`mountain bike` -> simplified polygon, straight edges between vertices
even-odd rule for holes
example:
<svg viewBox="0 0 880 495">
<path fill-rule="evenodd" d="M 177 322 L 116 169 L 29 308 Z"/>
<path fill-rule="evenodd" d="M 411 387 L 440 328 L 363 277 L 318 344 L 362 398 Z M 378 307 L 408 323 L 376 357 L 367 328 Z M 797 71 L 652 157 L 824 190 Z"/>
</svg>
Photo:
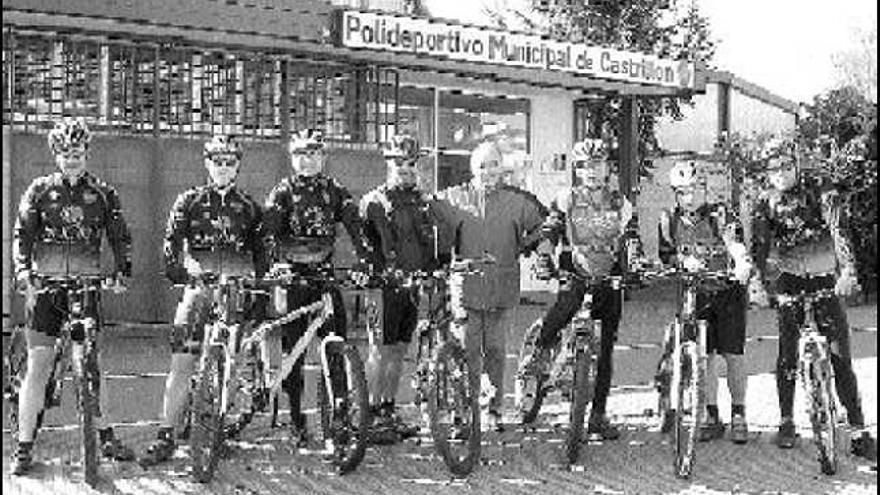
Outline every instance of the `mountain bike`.
<svg viewBox="0 0 880 495">
<path fill-rule="evenodd" d="M 534 365 L 541 325 L 534 325 L 527 330 L 519 356 L 519 368 L 515 377 L 514 401 L 523 425 L 530 425 L 536 420 L 545 397 L 556 389 L 572 401 L 569 413 L 569 427 L 565 444 L 565 456 L 569 463 L 576 462 L 583 436 L 583 429 L 587 403 L 591 402 L 594 394 L 601 337 L 601 321 L 592 317 L 593 303 L 593 293 L 588 290 L 570 324 L 564 328 L 559 345 L 552 350 L 550 360 L 552 364 L 549 370 Z M 620 289 L 623 280 L 619 275 L 590 280 L 591 286 L 608 282 L 615 291 Z M 570 277 L 575 275 L 567 274 L 563 278 Z"/>
<path fill-rule="evenodd" d="M 678 269 L 672 269 L 655 273 L 644 273 L 645 278 L 663 278 L 671 276 L 678 280 L 677 299 L 677 312 L 673 323 L 664 330 L 664 354 L 658 367 L 657 386 L 659 393 L 658 407 L 664 425 L 663 432 L 671 432 L 673 437 L 674 455 L 673 463 L 676 476 L 688 479 L 692 474 L 695 462 L 695 446 L 704 414 L 705 404 L 704 388 L 707 362 L 707 321 L 697 318 L 697 293 L 699 289 L 731 283 L 731 275 L 725 271 L 689 271 Z"/>
<path fill-rule="evenodd" d="M 467 329 L 467 312 L 463 303 L 463 282 L 466 275 L 484 275 L 479 265 L 495 263 L 493 258 L 487 257 L 470 259 L 455 259 L 447 269 L 412 275 L 412 282 L 420 284 L 419 322 L 417 328 L 417 345 L 416 367 L 412 376 L 413 386 L 416 392 L 415 403 L 428 423 L 435 447 L 452 473 L 459 476 L 465 476 L 471 473 L 479 460 L 481 445 L 480 412 L 480 376 L 473 372 L 474 363 L 469 363 L 464 345 L 465 333 Z"/>
<path fill-rule="evenodd" d="M 838 446 L 840 435 L 838 423 L 837 396 L 831 357 L 830 345 L 827 338 L 820 333 L 814 306 L 819 300 L 837 297 L 832 289 L 824 289 L 812 293 L 804 292 L 794 296 L 784 295 L 777 296 L 781 305 L 798 305 L 803 307 L 803 321 L 798 342 L 798 376 L 807 394 L 810 420 L 813 433 L 813 442 L 816 447 L 821 473 L 828 475 L 836 474 L 839 466 L 839 457 Z"/>
<path fill-rule="evenodd" d="M 28 297 L 36 297 L 36 294 L 60 290 L 66 294 L 68 311 L 54 345 L 54 356 L 42 406 L 38 415 L 33 439 L 41 427 L 45 411 L 61 404 L 63 383 L 68 372 L 73 372 L 82 442 L 82 451 L 85 483 L 93 487 L 97 486 L 99 459 L 97 434 L 95 422 L 100 415 L 99 393 L 100 389 L 100 373 L 98 360 L 97 335 L 101 325 L 100 312 L 100 295 L 102 290 L 110 288 L 103 277 L 90 275 L 72 275 L 68 276 L 39 276 L 34 280 L 40 288 Z M 27 364 L 27 347 L 23 328 L 14 328 L 10 337 L 10 347 L 4 359 L 4 397 L 9 403 L 9 423 L 15 450 L 19 431 L 18 402 Z"/>
<path fill-rule="evenodd" d="M 272 403 L 273 425 L 277 412 L 277 397 L 283 378 L 287 376 L 322 326 L 333 314 L 333 303 L 329 291 L 323 295 L 321 300 L 290 312 L 277 319 L 266 322 L 251 332 L 248 324 L 235 321 L 237 315 L 243 312 L 246 294 L 265 294 L 269 288 L 317 281 L 291 272 L 287 266 L 277 266 L 267 280 L 258 281 L 241 278 L 220 276 L 209 285 L 214 297 L 213 318 L 206 326 L 198 369 L 193 381 L 190 411 L 191 428 L 189 440 L 192 451 L 193 477 L 204 484 L 212 478 L 226 437 L 236 434 L 249 423 L 254 413 L 266 411 Z M 363 458 L 366 448 L 365 439 L 368 414 L 363 365 L 356 350 L 334 332 L 321 340 L 322 385 L 318 389 L 322 429 L 331 454 L 331 460 L 343 474 L 354 469 Z M 271 332 L 283 325 L 303 317 L 312 318 L 306 331 L 290 352 L 282 357 L 281 363 L 273 363 Z M 334 390 L 331 383 L 334 379 L 346 384 L 347 391 Z M 239 413 L 238 421 L 227 425 L 227 419 L 235 412 Z M 353 412 L 357 423 L 353 428 L 350 419 Z M 321 281 L 326 282 L 329 278 L 320 276 Z"/>
</svg>

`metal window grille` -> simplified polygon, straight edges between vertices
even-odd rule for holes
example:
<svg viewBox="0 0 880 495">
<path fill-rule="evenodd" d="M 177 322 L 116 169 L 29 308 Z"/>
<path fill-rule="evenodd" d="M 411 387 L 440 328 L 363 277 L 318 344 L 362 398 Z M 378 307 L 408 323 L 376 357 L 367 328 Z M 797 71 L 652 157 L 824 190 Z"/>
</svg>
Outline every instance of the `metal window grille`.
<svg viewBox="0 0 880 495">
<path fill-rule="evenodd" d="M 398 76 L 396 70 L 297 60 L 279 55 L 268 56 L 256 53 L 157 43 L 151 40 L 127 40 L 6 30 L 4 34 L 4 122 L 15 129 L 33 132 L 50 127 L 53 121 L 63 116 L 83 117 L 99 132 L 141 135 L 195 137 L 217 132 L 233 133 L 249 139 L 283 139 L 284 131 L 311 128 L 322 129 L 332 146 L 372 146 L 396 133 L 398 118 Z"/>
</svg>

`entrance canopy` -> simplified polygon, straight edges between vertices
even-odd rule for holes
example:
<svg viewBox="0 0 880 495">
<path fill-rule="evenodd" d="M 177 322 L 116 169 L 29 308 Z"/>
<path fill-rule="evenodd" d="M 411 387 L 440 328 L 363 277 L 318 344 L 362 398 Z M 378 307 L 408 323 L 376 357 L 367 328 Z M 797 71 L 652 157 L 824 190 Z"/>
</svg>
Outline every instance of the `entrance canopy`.
<svg viewBox="0 0 880 495">
<path fill-rule="evenodd" d="M 4 25 L 103 35 L 112 38 L 143 38 L 170 44 L 237 48 L 323 60 L 449 73 L 468 77 L 623 96 L 681 96 L 705 90 L 705 75 L 699 63 L 663 59 L 652 55 L 560 41 L 532 34 L 495 30 L 435 19 L 411 17 L 384 13 L 341 9 L 317 0 L 143 0 L 136 2 L 120 2 L 113 0 L 3 0 Z"/>
</svg>

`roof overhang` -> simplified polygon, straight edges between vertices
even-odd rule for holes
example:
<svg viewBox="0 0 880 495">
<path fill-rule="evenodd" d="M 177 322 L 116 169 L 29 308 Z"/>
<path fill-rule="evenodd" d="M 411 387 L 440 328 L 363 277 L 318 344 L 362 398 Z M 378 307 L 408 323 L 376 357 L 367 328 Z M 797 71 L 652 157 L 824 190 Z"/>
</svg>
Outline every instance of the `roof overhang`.
<svg viewBox="0 0 880 495">
<path fill-rule="evenodd" d="M 108 39 L 186 45 L 208 48 L 255 51 L 264 54 L 313 60 L 407 68 L 416 70 L 452 74 L 457 76 L 610 95 L 653 97 L 685 96 L 705 92 L 706 72 L 701 63 L 697 65 L 692 89 L 615 81 L 568 72 L 428 57 L 417 54 L 345 47 L 334 42 L 333 36 L 340 11 L 327 3 L 313 0 L 279 0 L 258 2 L 236 1 L 221 3 L 209 0 L 143 0 L 136 2 L 120 2 L 113 0 L 3 0 L 3 25 L 17 28 L 104 37 Z"/>
</svg>

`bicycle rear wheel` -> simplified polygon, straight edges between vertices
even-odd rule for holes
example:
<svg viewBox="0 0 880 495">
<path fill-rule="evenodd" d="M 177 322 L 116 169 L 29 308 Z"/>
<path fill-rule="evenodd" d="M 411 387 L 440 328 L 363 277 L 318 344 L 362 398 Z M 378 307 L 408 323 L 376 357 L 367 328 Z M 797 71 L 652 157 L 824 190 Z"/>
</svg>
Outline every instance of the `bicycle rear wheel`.
<svg viewBox="0 0 880 495">
<path fill-rule="evenodd" d="M 85 482 L 90 486 L 95 487 L 98 482 L 98 470 L 99 460 L 95 420 L 99 410 L 99 374 L 97 350 L 94 342 L 88 342 L 84 351 L 77 375 L 77 390 L 79 402 L 79 411 L 82 436 L 82 450 Z"/>
<path fill-rule="evenodd" d="M 700 376 L 699 360 L 696 343 L 688 341 L 681 344 L 680 361 L 673 364 L 680 367 L 678 384 L 677 403 L 673 412 L 674 458 L 674 465 L 676 476 L 683 478 L 689 478 L 692 473 L 695 460 L 695 447 L 699 426 L 699 416 L 702 406 L 700 399 L 700 390 L 702 380 Z"/>
<path fill-rule="evenodd" d="M 534 423 L 538 416 L 544 399 L 547 395 L 546 378 L 542 376 L 537 376 L 530 372 L 524 372 L 522 375 L 517 377 L 515 383 L 515 394 L 517 405 L 517 409 L 521 418 L 521 424 L 526 425 Z"/>
<path fill-rule="evenodd" d="M 191 448 L 193 478 L 199 483 L 208 483 L 211 479 L 218 463 L 223 442 L 223 434 L 224 418 L 221 406 L 222 383 L 224 374 L 225 360 L 223 349 L 215 347 L 205 350 L 200 369 L 196 375 L 192 395 L 189 444 Z"/>
<path fill-rule="evenodd" d="M 570 424 L 566 441 L 566 458 L 570 464 L 576 462 L 579 455 L 580 446 L 583 436 L 584 422 L 587 404 L 592 401 L 595 371 L 595 365 L 594 358 L 589 349 L 576 351 L 572 387 L 572 402 L 569 417 Z"/>
<path fill-rule="evenodd" d="M 479 458 L 481 437 L 480 426 L 480 409 L 478 401 L 479 379 L 470 369 L 465 351 L 455 341 L 449 341 L 439 347 L 435 355 L 433 372 L 429 378 L 428 407 L 432 435 L 438 452 L 452 473 L 459 476 L 465 476 L 472 472 Z"/>
<path fill-rule="evenodd" d="M 822 474 L 832 475 L 837 472 L 839 465 L 837 446 L 838 439 L 837 416 L 835 397 L 833 371 L 827 358 L 809 363 L 808 386 L 808 391 L 811 406 L 810 417 L 813 433 L 813 440 L 817 450 L 817 456 Z"/>
<path fill-rule="evenodd" d="M 319 381 L 318 394 L 322 430 L 325 438 L 332 441 L 332 461 L 341 474 L 351 472 L 362 462 L 366 451 L 370 421 L 367 389 L 364 365 L 356 348 L 346 343 L 333 342 L 326 346 L 326 356 L 328 364 L 331 384 L 344 384 L 345 390 L 334 390 L 335 401 L 331 405 L 327 395 L 324 380 Z"/>
</svg>

